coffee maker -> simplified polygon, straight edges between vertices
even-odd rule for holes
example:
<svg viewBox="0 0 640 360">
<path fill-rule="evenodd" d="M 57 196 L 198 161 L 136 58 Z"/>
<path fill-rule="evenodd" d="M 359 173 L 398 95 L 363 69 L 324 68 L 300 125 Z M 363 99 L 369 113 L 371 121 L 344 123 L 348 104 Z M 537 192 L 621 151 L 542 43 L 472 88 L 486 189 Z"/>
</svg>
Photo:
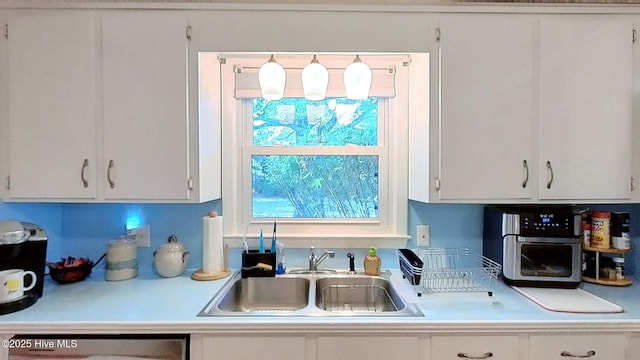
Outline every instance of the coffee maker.
<svg viewBox="0 0 640 360">
<path fill-rule="evenodd" d="M 11 269 L 21 269 L 25 271 L 33 271 L 36 275 L 35 285 L 29 290 L 24 290 L 24 295 L 16 299 L 4 302 L 0 302 L 0 315 L 6 314 L 21 310 L 34 304 L 43 294 L 44 274 L 46 262 L 46 253 L 48 238 L 46 231 L 41 227 L 33 223 L 13 221 L 0 221 L 0 271 Z M 31 287 L 32 277 L 25 280 L 24 288 Z"/>
</svg>

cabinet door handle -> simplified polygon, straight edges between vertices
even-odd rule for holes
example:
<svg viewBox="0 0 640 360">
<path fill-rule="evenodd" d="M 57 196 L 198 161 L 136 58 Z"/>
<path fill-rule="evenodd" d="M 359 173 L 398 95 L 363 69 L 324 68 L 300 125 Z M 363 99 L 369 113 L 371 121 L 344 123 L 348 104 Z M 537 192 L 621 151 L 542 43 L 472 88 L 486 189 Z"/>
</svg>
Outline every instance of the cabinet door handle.
<svg viewBox="0 0 640 360">
<path fill-rule="evenodd" d="M 524 178 L 522 184 L 522 188 L 526 188 L 529 178 L 529 170 L 527 160 L 523 160 Z"/>
<path fill-rule="evenodd" d="M 567 351 L 562 351 L 560 355 L 563 357 L 582 358 L 588 358 L 592 357 L 596 355 L 596 352 L 592 350 L 590 351 L 589 351 L 584 355 L 577 355 Z"/>
<path fill-rule="evenodd" d="M 473 356 L 466 353 L 461 352 L 457 354 L 458 358 L 473 359 L 487 359 L 493 357 L 493 353 L 491 352 L 487 352 L 479 356 Z"/>
<path fill-rule="evenodd" d="M 546 185 L 547 189 L 550 189 L 553 181 L 554 180 L 553 169 L 551 164 L 550 161 L 546 161 L 546 166 L 549 172 L 550 177 Z"/>
<path fill-rule="evenodd" d="M 111 189 L 112 187 L 112 190 L 115 186 L 115 184 L 111 177 L 111 171 L 114 166 L 115 165 L 113 160 L 110 160 L 108 165 L 107 178 Z"/>
<path fill-rule="evenodd" d="M 88 182 L 85 177 L 85 169 L 88 167 L 89 163 L 88 159 L 85 158 L 81 169 L 81 178 L 83 185 L 84 188 L 86 188 L 89 186 Z"/>
</svg>

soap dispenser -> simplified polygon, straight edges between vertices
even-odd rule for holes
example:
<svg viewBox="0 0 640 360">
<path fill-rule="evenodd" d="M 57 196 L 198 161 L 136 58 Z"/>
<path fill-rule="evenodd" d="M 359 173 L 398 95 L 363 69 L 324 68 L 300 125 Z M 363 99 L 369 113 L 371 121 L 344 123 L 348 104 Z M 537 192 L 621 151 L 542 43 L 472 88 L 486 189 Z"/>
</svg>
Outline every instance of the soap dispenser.
<svg viewBox="0 0 640 360">
<path fill-rule="evenodd" d="M 371 247 L 369 251 L 369 255 L 365 256 L 364 261 L 364 270 L 366 275 L 376 276 L 380 274 L 381 264 L 381 260 L 376 254 L 376 247 Z"/>
</svg>

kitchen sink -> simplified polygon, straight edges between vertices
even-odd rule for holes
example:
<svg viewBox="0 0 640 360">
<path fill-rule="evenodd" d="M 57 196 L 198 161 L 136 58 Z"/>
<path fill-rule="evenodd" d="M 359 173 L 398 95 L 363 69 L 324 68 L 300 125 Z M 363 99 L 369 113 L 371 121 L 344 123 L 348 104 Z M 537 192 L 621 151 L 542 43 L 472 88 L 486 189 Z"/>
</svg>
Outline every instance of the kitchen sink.
<svg viewBox="0 0 640 360">
<path fill-rule="evenodd" d="M 414 304 L 407 304 L 394 288 L 388 273 L 380 276 L 355 275 L 340 273 L 331 274 L 323 273 L 298 273 L 266 277 L 241 278 L 241 273 L 236 272 L 197 316 L 312 316 L 316 317 L 329 316 L 408 316 L 420 317 L 424 316 Z"/>
<path fill-rule="evenodd" d="M 309 279 L 299 278 L 253 277 L 235 281 L 232 286 L 225 294 L 218 305 L 221 310 L 227 312 L 283 311 L 293 311 L 301 309 L 307 306 L 309 297 Z"/>
<path fill-rule="evenodd" d="M 317 307 L 325 311 L 345 313 L 356 312 L 396 312 L 400 310 L 404 307 L 404 302 L 393 288 L 389 280 L 379 277 L 364 276 L 356 277 L 350 276 L 348 277 L 331 277 L 319 279 L 316 283 L 316 292 L 315 303 Z"/>
</svg>

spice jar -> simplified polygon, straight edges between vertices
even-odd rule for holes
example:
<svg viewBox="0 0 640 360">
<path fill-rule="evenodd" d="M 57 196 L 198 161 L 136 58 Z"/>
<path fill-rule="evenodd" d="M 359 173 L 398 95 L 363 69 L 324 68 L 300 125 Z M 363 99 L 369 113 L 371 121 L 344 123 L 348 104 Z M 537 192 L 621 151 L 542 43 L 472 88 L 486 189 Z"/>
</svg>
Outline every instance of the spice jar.
<svg viewBox="0 0 640 360">
<path fill-rule="evenodd" d="M 630 249 L 629 224 L 629 212 L 612 212 L 611 215 L 611 244 L 613 248 L 620 249 Z"/>
<path fill-rule="evenodd" d="M 615 257 L 614 256 L 613 261 L 615 265 L 615 269 L 616 277 L 615 275 L 616 280 L 623 280 L 624 278 L 624 262 L 625 262 L 624 258 L 620 257 Z"/>
<path fill-rule="evenodd" d="M 587 222 L 583 222 L 582 224 L 583 236 L 583 246 L 587 247 L 591 246 L 591 223 Z"/>
<path fill-rule="evenodd" d="M 591 246 L 598 248 L 610 248 L 610 212 L 593 212 L 592 215 L 591 238 Z"/>
</svg>

